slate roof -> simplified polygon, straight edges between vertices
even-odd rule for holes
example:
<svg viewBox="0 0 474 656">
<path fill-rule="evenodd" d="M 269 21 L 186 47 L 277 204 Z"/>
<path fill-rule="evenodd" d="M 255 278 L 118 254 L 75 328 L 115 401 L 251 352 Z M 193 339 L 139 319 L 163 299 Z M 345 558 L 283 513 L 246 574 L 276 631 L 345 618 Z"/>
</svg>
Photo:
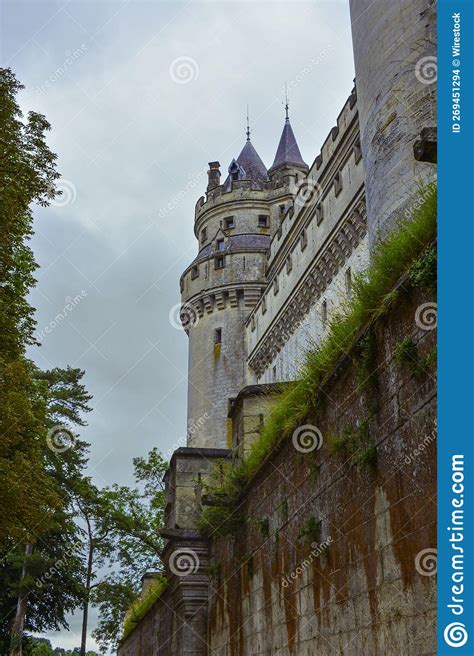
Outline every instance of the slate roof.
<svg viewBox="0 0 474 656">
<path fill-rule="evenodd" d="M 264 181 L 268 181 L 268 172 L 263 162 L 249 139 L 248 138 L 242 150 L 237 159 L 232 161 L 229 167 L 229 175 L 231 169 L 236 162 L 241 171 L 238 179 L 245 180 L 250 180 L 257 183 Z M 230 174 L 223 183 L 226 190 L 230 189 L 231 183 Z"/>
<path fill-rule="evenodd" d="M 306 165 L 302 157 L 293 132 L 289 119 L 287 118 L 284 126 L 278 147 L 272 167 L 273 168 L 285 164 L 295 164 Z"/>
<path fill-rule="evenodd" d="M 264 234 L 245 233 L 243 234 L 233 235 L 229 236 L 225 249 L 221 251 L 214 251 L 212 244 L 210 243 L 202 248 L 195 259 L 192 264 L 194 264 L 208 257 L 213 253 L 225 253 L 239 251 L 254 250 L 267 250 L 270 246 L 271 239 L 270 235 Z"/>
<path fill-rule="evenodd" d="M 237 162 L 244 170 L 246 175 L 244 179 L 249 179 L 257 181 L 268 181 L 268 175 L 266 167 L 249 139 L 246 143 L 238 157 Z"/>
</svg>

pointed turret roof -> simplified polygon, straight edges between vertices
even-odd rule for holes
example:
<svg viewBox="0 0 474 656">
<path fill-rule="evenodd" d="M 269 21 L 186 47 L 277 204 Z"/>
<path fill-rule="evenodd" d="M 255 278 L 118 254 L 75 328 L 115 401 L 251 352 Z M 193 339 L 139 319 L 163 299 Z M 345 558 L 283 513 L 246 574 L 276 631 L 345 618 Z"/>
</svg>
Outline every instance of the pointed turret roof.
<svg viewBox="0 0 474 656">
<path fill-rule="evenodd" d="M 288 116 L 287 116 L 273 164 L 272 168 L 285 164 L 297 164 L 307 166 L 302 157 L 293 132 Z"/>
<path fill-rule="evenodd" d="M 248 179 L 256 181 L 264 181 L 268 180 L 268 175 L 266 167 L 255 149 L 249 137 L 248 136 L 246 143 L 243 148 L 237 159 L 237 163 L 245 171 L 245 179 Z"/>
</svg>

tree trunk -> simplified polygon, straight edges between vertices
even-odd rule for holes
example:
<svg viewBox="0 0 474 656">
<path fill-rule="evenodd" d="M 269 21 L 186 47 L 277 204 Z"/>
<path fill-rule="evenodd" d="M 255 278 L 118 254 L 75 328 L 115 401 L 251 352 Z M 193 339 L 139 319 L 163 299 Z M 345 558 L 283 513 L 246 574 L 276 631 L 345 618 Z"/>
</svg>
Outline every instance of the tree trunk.
<svg viewBox="0 0 474 656">
<path fill-rule="evenodd" d="M 93 559 L 93 542 L 91 538 L 89 541 L 89 548 L 87 570 L 84 602 L 83 607 L 82 633 L 81 640 L 80 656 L 86 656 L 87 631 L 88 623 L 88 616 L 90 593 L 92 575 Z"/>
<path fill-rule="evenodd" d="M 22 656 L 22 643 L 25 620 L 27 604 L 28 592 L 22 590 L 22 583 L 27 574 L 27 561 L 33 550 L 33 545 L 29 544 L 25 546 L 25 557 L 23 563 L 20 585 L 15 616 L 12 626 L 11 635 L 11 639 L 10 656 Z"/>
</svg>

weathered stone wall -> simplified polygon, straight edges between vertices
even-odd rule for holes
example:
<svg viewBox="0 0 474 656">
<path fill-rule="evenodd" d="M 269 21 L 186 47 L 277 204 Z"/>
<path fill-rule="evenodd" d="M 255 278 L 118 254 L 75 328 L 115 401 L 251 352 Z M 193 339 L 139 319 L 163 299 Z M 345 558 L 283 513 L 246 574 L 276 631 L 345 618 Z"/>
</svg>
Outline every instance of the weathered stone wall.
<svg viewBox="0 0 474 656">
<path fill-rule="evenodd" d="M 171 652 L 171 644 L 173 633 L 173 611 L 171 594 L 169 590 L 165 590 L 163 594 L 141 621 L 138 629 L 134 630 L 119 647 L 118 656 L 168 656 Z"/>
<path fill-rule="evenodd" d="M 366 189 L 369 236 L 371 244 L 392 227 L 397 216 L 406 211 L 417 197 L 420 182 L 433 181 L 437 170 L 432 164 L 416 161 L 412 147 L 424 128 L 436 127 L 436 2 L 432 0 L 350 0 L 351 19 L 362 151 L 366 175 Z"/>
<path fill-rule="evenodd" d="M 227 536 L 213 541 L 211 548 L 211 588 L 208 626 L 209 654 L 216 656 L 244 656 L 252 654 L 304 656 L 399 656 L 430 656 L 435 654 L 435 583 L 430 558 L 436 545 L 435 404 L 435 372 L 426 359 L 435 348 L 435 331 L 421 329 L 414 319 L 419 304 L 433 300 L 428 293 L 402 291 L 393 307 L 374 329 L 371 345 L 377 376 L 365 379 L 363 361 L 356 351 L 344 360 L 322 390 L 318 415 L 307 420 L 321 431 L 323 446 L 305 451 L 309 443 L 288 440 L 272 457 L 249 485 L 241 502 L 241 529 L 235 538 Z M 414 362 L 393 355 L 406 336 L 416 344 L 417 358 Z M 336 438 L 346 435 L 346 449 Z"/>
</svg>

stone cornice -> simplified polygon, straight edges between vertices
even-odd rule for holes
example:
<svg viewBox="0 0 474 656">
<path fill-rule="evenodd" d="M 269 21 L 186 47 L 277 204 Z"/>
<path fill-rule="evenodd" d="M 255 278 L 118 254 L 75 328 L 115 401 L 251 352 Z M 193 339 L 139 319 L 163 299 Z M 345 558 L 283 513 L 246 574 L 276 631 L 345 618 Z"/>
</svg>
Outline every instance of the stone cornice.
<svg viewBox="0 0 474 656">
<path fill-rule="evenodd" d="M 347 259 L 365 236 L 367 228 L 365 199 L 360 199 L 335 232 L 286 303 L 282 310 L 258 342 L 254 350 L 249 357 L 249 365 L 256 373 L 260 377 L 304 319 L 310 309 L 326 291 L 334 277 L 344 265 Z"/>
</svg>

